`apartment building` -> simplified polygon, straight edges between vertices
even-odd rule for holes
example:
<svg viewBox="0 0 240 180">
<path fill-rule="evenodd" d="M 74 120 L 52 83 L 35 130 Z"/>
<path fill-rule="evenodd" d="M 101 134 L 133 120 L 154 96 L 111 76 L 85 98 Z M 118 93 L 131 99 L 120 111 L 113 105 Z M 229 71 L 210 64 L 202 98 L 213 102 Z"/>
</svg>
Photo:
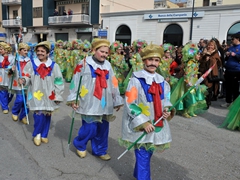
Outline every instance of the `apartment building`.
<svg viewBox="0 0 240 180">
<path fill-rule="evenodd" d="M 194 5 L 196 7 L 210 6 L 214 6 L 227 5 L 240 4 L 240 1 L 238 0 L 194 0 Z M 193 0 L 187 0 L 187 7 L 192 7 L 193 1 Z"/>
<path fill-rule="evenodd" d="M 154 0 L 141 0 L 141 4 L 138 0 L 2 0 L 2 19 L 3 17 L 2 25 L 5 29 L 7 36 L 7 42 L 12 43 L 11 41 L 21 32 L 23 36 L 23 42 L 34 42 L 34 43 L 46 40 L 52 41 L 54 42 L 60 39 L 64 41 L 78 39 L 85 39 L 90 40 L 94 37 L 98 36 L 103 37 L 107 37 L 107 27 L 102 27 L 102 21 L 99 13 L 120 12 L 132 10 L 136 10 L 153 9 L 154 4 Z M 72 10 L 72 15 L 64 15 L 64 10 L 67 12 Z M 54 14 L 55 8 L 58 12 L 58 15 Z"/>
</svg>

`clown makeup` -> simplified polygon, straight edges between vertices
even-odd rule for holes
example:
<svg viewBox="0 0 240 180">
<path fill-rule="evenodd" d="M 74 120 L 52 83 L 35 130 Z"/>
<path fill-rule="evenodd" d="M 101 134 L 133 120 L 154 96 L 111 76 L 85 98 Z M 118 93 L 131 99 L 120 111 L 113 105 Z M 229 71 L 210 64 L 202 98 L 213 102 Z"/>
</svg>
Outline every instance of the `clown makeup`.
<svg viewBox="0 0 240 180">
<path fill-rule="evenodd" d="M 28 53 L 28 50 L 25 48 L 23 48 L 19 50 L 19 54 L 24 57 L 27 57 Z"/>
<path fill-rule="evenodd" d="M 145 70 L 150 73 L 154 74 L 156 70 L 159 65 L 160 61 L 160 58 L 152 57 L 154 58 L 150 58 L 143 60 L 144 66 L 144 70 Z"/>
<path fill-rule="evenodd" d="M 36 51 L 37 56 L 40 61 L 42 62 L 46 62 L 48 59 L 49 52 L 48 54 L 46 50 L 46 49 L 40 46 L 39 46 Z"/>
<path fill-rule="evenodd" d="M 94 51 L 94 56 L 97 60 L 101 62 L 106 61 L 104 60 L 108 57 L 109 47 L 105 46 L 102 46 L 100 47 L 95 50 Z"/>
</svg>

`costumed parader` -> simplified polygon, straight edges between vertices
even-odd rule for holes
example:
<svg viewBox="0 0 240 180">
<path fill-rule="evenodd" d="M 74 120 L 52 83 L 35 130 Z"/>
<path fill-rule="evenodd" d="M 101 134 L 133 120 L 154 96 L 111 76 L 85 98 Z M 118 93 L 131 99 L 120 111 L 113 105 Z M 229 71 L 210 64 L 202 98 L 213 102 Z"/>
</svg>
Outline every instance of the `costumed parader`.
<svg viewBox="0 0 240 180">
<path fill-rule="evenodd" d="M 130 62 L 132 66 L 133 72 L 138 71 L 143 69 L 143 64 L 142 59 L 139 53 L 140 52 L 142 48 L 144 48 L 148 45 L 146 41 L 144 40 L 138 39 L 134 41 L 133 40 L 132 46 L 134 53 L 133 51 L 133 56 L 130 60 Z"/>
<path fill-rule="evenodd" d="M 88 40 L 84 40 L 80 45 L 82 50 L 81 53 L 81 60 L 88 56 L 92 56 L 93 55 L 91 51 L 91 44 Z"/>
<path fill-rule="evenodd" d="M 74 75 L 72 81 L 70 85 L 70 94 L 67 99 L 67 104 L 71 106 L 76 112 L 82 120 L 82 125 L 79 130 L 77 137 L 74 138 L 73 143 L 77 150 L 77 154 L 83 159 L 87 154 L 86 148 L 88 141 L 91 141 L 92 153 L 93 155 L 98 157 L 103 160 L 110 160 L 111 156 L 107 153 L 108 147 L 109 122 L 113 121 L 116 118 L 113 115 L 113 109 L 119 110 L 123 103 L 122 97 L 120 95 L 118 87 L 118 82 L 115 76 L 110 63 L 106 59 L 109 52 L 110 42 L 105 39 L 99 39 L 97 38 L 92 41 L 93 56 L 89 56 L 83 59 L 77 66 L 74 71 Z M 75 100 L 79 97 L 79 102 L 76 103 Z M 80 93 L 77 91 L 80 90 Z"/>
<path fill-rule="evenodd" d="M 66 81 L 67 72 L 67 68 L 68 69 L 70 65 L 71 67 L 71 59 L 70 61 L 71 57 L 72 47 L 72 43 L 68 41 L 65 41 L 63 45 L 64 51 L 64 60 L 63 60 L 65 64 L 64 70 L 63 72 L 63 76 Z"/>
<path fill-rule="evenodd" d="M 172 140 L 170 129 L 168 122 L 175 114 L 175 110 L 168 112 L 168 108 L 172 106 L 170 99 L 170 86 L 166 80 L 160 75 L 156 71 L 157 68 L 163 55 L 162 46 L 151 44 L 141 50 L 140 54 L 143 61 L 143 70 L 135 72 L 134 71 L 129 83 L 125 95 L 124 111 L 122 121 L 122 137 L 120 140 L 120 145 L 128 146 L 136 141 L 142 134 L 145 130 L 147 134 L 134 145 L 136 160 L 133 175 L 137 180 L 151 180 L 150 169 L 150 163 L 153 152 L 157 151 L 161 152 L 169 147 Z M 154 122 L 163 116 L 164 119 L 161 119 L 154 127 Z"/>
<path fill-rule="evenodd" d="M 63 101 L 62 95 L 64 90 L 64 83 L 61 71 L 58 64 L 53 61 L 48 57 L 50 52 L 51 44 L 47 41 L 43 41 L 36 45 L 35 50 L 38 57 L 33 60 L 28 62 L 23 70 L 23 74 L 22 78 L 19 78 L 18 82 L 26 87 L 27 87 L 27 103 L 30 111 L 33 111 L 34 127 L 33 133 L 32 133 L 34 145 L 38 146 L 42 143 L 49 143 L 48 135 L 50 127 L 52 114 L 55 110 L 59 108 L 59 103 Z"/>
<path fill-rule="evenodd" d="M 69 83 L 69 81 L 70 83 L 72 78 L 75 65 L 76 57 L 76 52 L 78 51 L 77 46 L 78 48 L 78 43 L 76 40 L 72 41 L 71 45 L 71 47 L 69 43 L 67 46 L 67 49 L 65 49 L 66 66 L 66 70 L 65 81 Z"/>
<path fill-rule="evenodd" d="M 8 104 L 9 104 L 12 99 L 13 95 L 8 92 L 8 86 L 12 84 L 10 77 L 9 79 L 8 72 L 14 64 L 15 62 L 15 57 L 11 54 L 12 50 L 12 48 L 7 43 L 1 42 L 0 45 L 0 55 L 1 53 L 0 60 L 0 101 L 2 110 L 4 114 L 8 114 L 9 110 Z"/>
<path fill-rule="evenodd" d="M 114 42 L 113 42 L 110 49 L 111 49 L 111 53 L 110 60 L 114 73 L 118 81 L 119 86 L 120 94 L 124 94 L 125 93 L 124 88 L 123 81 L 124 83 L 126 73 L 128 73 L 129 69 L 128 65 L 125 60 L 124 56 L 123 45 L 120 41 L 116 41 Z"/>
<path fill-rule="evenodd" d="M 65 61 L 64 54 L 63 43 L 65 43 L 61 40 L 58 40 L 55 45 L 54 54 L 54 58 L 55 62 L 59 65 L 61 72 L 64 73 L 66 64 Z"/>
<path fill-rule="evenodd" d="M 169 43 L 165 43 L 164 45 L 163 43 L 161 50 L 162 48 L 164 52 L 160 52 L 163 53 L 163 57 L 162 57 L 158 67 L 157 69 L 157 73 L 158 73 L 164 77 L 164 78 L 170 85 L 172 87 L 177 83 L 178 79 L 171 76 L 170 70 L 170 66 L 173 61 L 172 55 L 174 48 L 174 46 L 173 45 Z"/>
<path fill-rule="evenodd" d="M 144 48 L 148 45 L 146 41 L 144 40 L 138 39 L 132 42 L 134 43 L 132 43 L 133 53 L 131 59 L 129 61 L 131 66 L 132 66 L 130 70 L 123 83 L 123 90 L 125 93 L 128 84 L 133 72 L 135 72 L 143 69 L 143 64 L 142 59 L 139 53 L 140 52 L 142 48 Z"/>
<path fill-rule="evenodd" d="M 30 46 L 27 45 L 29 44 L 23 43 L 19 43 L 18 48 L 18 58 L 15 60 L 18 61 L 15 66 L 11 67 L 13 68 L 9 70 L 9 75 L 14 76 L 9 78 L 13 80 L 12 87 L 12 91 L 13 89 L 16 94 L 16 98 L 14 104 L 12 108 L 12 118 L 15 122 L 16 121 L 19 119 L 23 124 L 27 124 L 27 119 L 26 114 L 28 114 L 28 109 L 27 109 L 25 110 L 24 104 L 26 101 L 26 94 L 23 97 L 21 85 L 20 87 L 18 84 L 18 80 L 20 77 L 20 72 L 22 73 L 24 68 L 29 61 L 31 61 L 29 57 L 28 56 L 28 51 L 30 50 Z M 23 98 L 25 98 L 25 102 L 24 100 Z M 20 64 L 20 68 L 19 66 Z M 25 92 L 26 93 L 26 89 Z"/>
<path fill-rule="evenodd" d="M 198 46 L 193 43 L 190 42 L 186 44 L 182 50 L 183 57 L 182 61 L 184 64 L 184 77 L 180 78 L 176 86 L 172 89 L 171 94 L 171 101 L 173 105 L 180 97 L 182 97 L 185 92 L 197 82 L 198 78 L 199 70 L 199 65 L 200 53 L 198 50 Z M 196 88 L 198 89 L 194 89 L 181 101 L 180 101 L 176 107 L 177 113 L 183 116 L 184 117 L 188 118 L 197 116 L 198 115 L 195 115 L 205 111 L 207 107 L 207 105 L 205 99 L 205 97 L 207 93 L 207 87 L 204 85 L 200 85 Z"/>
<path fill-rule="evenodd" d="M 237 99 L 235 99 L 229 107 L 229 111 L 224 122 L 223 123 L 220 127 L 224 127 L 230 130 L 239 130 L 240 132 L 240 107 L 239 109 L 240 105 L 240 94 Z"/>
</svg>

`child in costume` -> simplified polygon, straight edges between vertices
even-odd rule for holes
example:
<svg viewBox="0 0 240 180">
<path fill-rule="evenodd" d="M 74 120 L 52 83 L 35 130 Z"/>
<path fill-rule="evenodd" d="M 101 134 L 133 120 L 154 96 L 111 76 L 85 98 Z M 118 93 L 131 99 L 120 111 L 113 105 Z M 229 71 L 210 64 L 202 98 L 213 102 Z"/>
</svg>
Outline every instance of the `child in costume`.
<svg viewBox="0 0 240 180">
<path fill-rule="evenodd" d="M 12 48 L 7 44 L 3 42 L 1 42 L 0 45 L 0 54 L 3 56 L 0 56 L 0 101 L 2 109 L 4 114 L 8 114 L 9 110 L 8 104 L 12 99 L 13 95 L 8 93 L 8 86 L 11 85 L 12 85 L 8 75 L 8 72 L 14 64 L 15 60 L 15 57 L 9 53 L 13 52 L 12 51 Z"/>
<path fill-rule="evenodd" d="M 188 89 L 196 83 L 198 79 L 199 62 L 198 62 L 200 58 L 200 54 L 196 45 L 192 43 L 187 43 L 182 50 L 183 55 L 184 71 L 185 73 L 183 77 L 179 80 L 177 84 L 174 88 L 171 93 L 171 101 L 173 105 L 174 103 L 188 91 Z M 205 96 L 207 89 L 208 88 L 204 85 L 200 85 L 195 89 L 194 89 L 181 101 L 180 101 L 176 107 L 177 112 L 183 116 L 187 118 L 198 116 L 195 114 L 199 113 L 207 108 L 207 105 L 205 100 Z"/>
<path fill-rule="evenodd" d="M 38 146 L 42 143 L 48 143 L 48 134 L 50 126 L 51 120 L 51 116 L 54 110 L 55 110 L 59 107 L 58 104 L 63 101 L 62 94 L 64 90 L 64 85 L 63 81 L 62 74 L 58 65 L 58 64 L 51 60 L 48 56 L 50 52 L 50 44 L 48 41 L 44 41 L 36 45 L 35 50 L 38 58 L 35 59 L 27 63 L 23 70 L 23 78 L 19 79 L 19 83 L 24 85 L 28 87 L 27 100 L 28 106 L 31 111 L 34 111 L 33 115 L 34 121 L 34 130 L 32 135 L 33 137 L 34 144 Z"/>
<path fill-rule="evenodd" d="M 104 160 L 110 160 L 111 157 L 107 154 L 108 144 L 109 122 L 114 120 L 113 111 L 115 107 L 118 111 L 123 104 L 122 96 L 121 98 L 118 87 L 118 82 L 114 74 L 110 63 L 106 59 L 108 55 L 110 43 L 107 39 L 94 39 L 92 43 L 92 47 L 94 55 L 86 57 L 85 59 L 78 64 L 74 71 L 74 75 L 72 81 L 70 85 L 70 94 L 67 99 L 67 104 L 72 106 L 72 107 L 77 113 L 81 115 L 82 125 L 79 130 L 78 135 L 74 140 L 73 143 L 77 149 L 77 153 L 82 159 L 87 155 L 86 146 L 88 141 L 91 140 L 92 150 L 92 154 Z M 79 94 L 79 107 L 75 102 L 76 98 Z M 80 88 L 80 94 L 76 91 Z"/>
<path fill-rule="evenodd" d="M 227 129 L 234 130 L 239 130 L 240 132 L 240 107 L 239 109 L 240 105 L 240 94 L 237 99 L 236 98 L 234 102 L 233 102 L 229 108 L 229 111 L 224 122 L 223 123 L 220 127 L 226 127 Z"/>
<path fill-rule="evenodd" d="M 170 102 L 170 87 L 163 77 L 156 72 L 158 65 L 163 54 L 160 53 L 163 51 L 159 45 L 150 44 L 140 52 L 143 61 L 144 69 L 137 72 L 133 72 L 133 75 L 128 85 L 125 96 L 125 103 L 122 121 L 122 138 L 120 141 L 121 145 L 124 145 L 128 147 L 140 137 L 144 130 L 147 134 L 135 145 L 135 153 L 136 161 L 133 175 L 138 180 L 151 180 L 150 169 L 150 161 L 154 151 L 160 150 L 161 151 L 169 147 L 171 140 L 172 142 L 171 134 L 168 122 L 174 115 L 174 110 L 168 113 L 168 108 L 173 105 Z M 163 116 L 164 119 L 160 120 L 154 127 L 153 123 Z"/>
<path fill-rule="evenodd" d="M 13 80 L 12 87 L 16 94 L 16 98 L 14 104 L 12 108 L 12 118 L 15 122 L 16 121 L 18 120 L 18 116 L 19 114 L 19 119 L 23 124 L 27 124 L 27 120 L 26 115 L 28 112 L 25 111 L 24 103 L 24 99 L 22 98 L 26 98 L 26 97 L 22 95 L 21 85 L 20 87 L 18 84 L 18 80 L 20 71 L 22 73 L 24 68 L 26 65 L 30 60 L 31 59 L 27 56 L 30 49 L 30 48 L 27 44 L 23 43 L 20 43 L 18 47 L 18 50 L 19 56 L 17 60 L 16 65 L 11 70 L 11 75 L 14 76 L 10 78 Z M 20 68 L 19 66 L 20 64 Z"/>
</svg>

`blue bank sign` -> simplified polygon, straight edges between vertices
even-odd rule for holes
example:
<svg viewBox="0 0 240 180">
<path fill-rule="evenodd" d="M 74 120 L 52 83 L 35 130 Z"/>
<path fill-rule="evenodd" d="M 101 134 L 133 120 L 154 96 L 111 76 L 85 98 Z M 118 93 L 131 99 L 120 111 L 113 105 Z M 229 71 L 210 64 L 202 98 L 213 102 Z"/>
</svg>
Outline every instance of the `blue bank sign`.
<svg viewBox="0 0 240 180">
<path fill-rule="evenodd" d="M 191 18 L 192 16 L 192 12 L 184 12 L 180 13 L 168 13 L 152 14 L 144 14 L 144 18 L 145 20 L 154 19 L 163 19 L 178 18 Z M 201 12 L 194 12 L 193 15 L 194 18 L 203 17 L 204 15 L 204 11 L 199 11 Z"/>
<path fill-rule="evenodd" d="M 98 36 L 103 37 L 107 37 L 107 30 L 98 30 Z"/>
</svg>

